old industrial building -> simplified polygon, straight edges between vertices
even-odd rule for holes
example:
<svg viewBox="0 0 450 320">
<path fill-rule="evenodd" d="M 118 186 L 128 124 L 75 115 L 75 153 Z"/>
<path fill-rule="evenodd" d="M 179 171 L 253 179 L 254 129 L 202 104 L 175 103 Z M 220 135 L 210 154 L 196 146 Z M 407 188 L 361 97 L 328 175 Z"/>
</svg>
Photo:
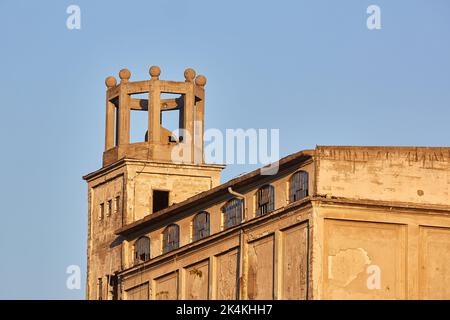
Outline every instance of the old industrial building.
<svg viewBox="0 0 450 320">
<path fill-rule="evenodd" d="M 185 70 L 185 81 L 179 82 L 160 80 L 160 68 L 150 67 L 150 80 L 131 82 L 129 70 L 121 69 L 119 83 L 112 77 L 106 78 L 106 133 L 102 168 L 85 176 L 88 186 L 88 254 L 87 299 L 450 299 L 450 148 L 426 147 L 365 147 L 321 146 L 293 154 L 280 160 L 278 174 L 264 176 L 259 169 L 220 185 L 220 173 L 224 166 L 206 164 L 203 160 L 203 131 L 206 78 L 189 69 Z M 143 142 L 130 143 L 130 112 L 148 112 L 148 131 Z M 176 137 L 161 125 L 161 114 L 169 110 L 178 110 L 180 114 L 180 127 L 188 132 L 182 137 Z M 182 143 L 190 149 L 184 162 L 174 161 L 171 153 Z M 165 98 L 164 94 L 177 94 L 176 98 Z"/>
</svg>

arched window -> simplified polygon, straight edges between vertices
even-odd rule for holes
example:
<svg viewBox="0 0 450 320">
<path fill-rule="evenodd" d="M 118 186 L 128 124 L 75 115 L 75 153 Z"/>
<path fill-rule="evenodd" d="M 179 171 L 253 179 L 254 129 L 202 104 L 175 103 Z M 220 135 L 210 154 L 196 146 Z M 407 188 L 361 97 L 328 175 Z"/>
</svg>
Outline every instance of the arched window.
<svg viewBox="0 0 450 320">
<path fill-rule="evenodd" d="M 238 224 L 242 221 L 242 212 L 243 208 L 241 199 L 234 198 L 234 199 L 229 200 L 222 208 L 224 225 L 224 229 L 226 229 L 234 226 Z"/>
<path fill-rule="evenodd" d="M 308 173 L 305 171 L 299 171 L 295 173 L 291 176 L 290 183 L 290 194 L 289 196 L 290 202 L 294 202 L 298 200 L 302 199 L 308 196 Z"/>
<path fill-rule="evenodd" d="M 258 189 L 258 190 L 256 194 L 256 216 L 260 216 L 269 213 L 274 210 L 274 187 L 270 185 L 266 185 Z"/>
<path fill-rule="evenodd" d="M 166 253 L 173 250 L 178 248 L 179 246 L 179 226 L 175 224 L 171 224 L 173 225 L 170 225 L 164 230 L 163 235 L 163 253 Z"/>
<path fill-rule="evenodd" d="M 135 261 L 139 263 L 140 262 L 144 262 L 150 260 L 150 240 L 148 237 L 144 236 L 138 239 L 135 244 Z"/>
<path fill-rule="evenodd" d="M 204 238 L 210 235 L 210 224 L 209 213 L 204 211 L 199 213 L 194 217 L 193 222 L 193 241 L 196 241 Z"/>
</svg>

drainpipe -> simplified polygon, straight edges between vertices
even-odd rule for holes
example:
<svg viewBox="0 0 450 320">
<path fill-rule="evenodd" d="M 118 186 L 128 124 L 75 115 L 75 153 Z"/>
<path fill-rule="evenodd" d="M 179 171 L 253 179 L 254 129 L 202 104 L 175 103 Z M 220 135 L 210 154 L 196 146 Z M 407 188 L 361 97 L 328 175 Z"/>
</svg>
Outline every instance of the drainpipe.
<svg viewBox="0 0 450 320">
<path fill-rule="evenodd" d="M 239 234 L 239 247 L 238 256 L 239 268 L 237 278 L 237 286 L 236 299 L 239 300 L 241 299 L 241 294 L 243 290 L 243 253 L 242 255 L 244 239 L 243 238 L 243 230 L 241 227 Z M 228 187 L 228 191 L 229 193 L 237 198 L 241 199 L 243 203 L 243 213 L 241 223 L 245 222 L 247 214 L 246 213 L 246 206 L 245 197 L 244 195 L 237 192 L 233 191 L 231 187 Z"/>
</svg>

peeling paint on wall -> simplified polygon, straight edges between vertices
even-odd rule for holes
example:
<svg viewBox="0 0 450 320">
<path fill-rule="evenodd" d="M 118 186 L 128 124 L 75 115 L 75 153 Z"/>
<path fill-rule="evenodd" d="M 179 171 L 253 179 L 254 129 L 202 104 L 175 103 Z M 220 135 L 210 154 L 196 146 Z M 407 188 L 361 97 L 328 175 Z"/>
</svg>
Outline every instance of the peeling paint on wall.
<svg viewBox="0 0 450 320">
<path fill-rule="evenodd" d="M 341 250 L 335 255 L 328 255 L 328 278 L 333 281 L 336 286 L 345 287 L 351 283 L 361 273 L 365 272 L 366 268 L 371 262 L 368 253 L 362 248 L 350 248 Z"/>
</svg>

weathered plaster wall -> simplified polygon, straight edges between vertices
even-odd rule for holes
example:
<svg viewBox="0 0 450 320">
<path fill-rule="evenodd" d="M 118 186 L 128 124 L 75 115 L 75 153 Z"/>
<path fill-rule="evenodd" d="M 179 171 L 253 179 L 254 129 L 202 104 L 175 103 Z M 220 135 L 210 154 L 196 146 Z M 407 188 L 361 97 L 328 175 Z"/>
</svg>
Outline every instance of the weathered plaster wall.
<svg viewBox="0 0 450 320">
<path fill-rule="evenodd" d="M 226 197 L 218 198 L 215 204 L 203 205 L 199 205 L 191 208 L 182 215 L 177 217 L 169 218 L 162 224 L 150 231 L 146 232 L 145 230 L 125 243 L 125 253 L 124 264 L 125 268 L 132 267 L 134 263 L 134 242 L 140 236 L 144 235 L 149 237 L 151 242 L 151 248 L 150 253 L 152 259 L 162 254 L 162 234 L 167 225 L 175 222 L 180 228 L 180 246 L 184 246 L 192 243 L 193 237 L 192 233 L 193 223 L 193 219 L 198 212 L 203 211 L 207 211 L 210 215 L 210 235 L 221 232 L 224 228 L 222 208 L 229 199 L 234 196 L 228 194 Z M 279 177 L 275 177 L 265 183 L 260 183 L 253 186 L 249 186 L 245 191 L 235 190 L 243 193 L 245 197 L 244 220 L 247 221 L 256 218 L 256 193 L 259 187 L 267 183 L 271 184 L 274 188 L 275 192 L 274 201 L 274 208 L 279 209 L 284 207 L 289 204 L 289 180 L 293 173 L 299 170 L 307 171 L 311 177 L 309 181 L 309 189 L 312 190 L 313 186 L 314 167 L 313 162 L 305 165 L 294 168 L 288 173 Z M 161 176 L 154 184 L 162 186 L 174 183 L 178 183 L 179 180 L 171 180 L 171 177 Z M 195 181 L 191 181 L 187 186 L 180 186 L 181 190 L 186 190 L 184 194 L 188 194 L 192 190 L 186 191 L 190 186 L 194 185 Z M 149 187 L 142 187 L 140 194 L 147 194 Z M 144 175 L 143 179 L 148 179 L 146 183 L 150 184 L 155 181 L 149 177 Z M 146 200 L 146 207 L 143 203 L 141 208 L 148 208 L 150 200 Z M 128 205 L 128 210 L 132 211 L 132 206 Z M 129 198 L 138 197 L 131 194 Z M 202 184 L 200 179 L 199 185 Z M 181 192 L 177 190 L 173 192 Z"/>
<path fill-rule="evenodd" d="M 126 225 L 140 219 L 147 215 L 151 214 L 153 200 L 152 198 L 153 190 L 162 190 L 169 191 L 169 205 L 180 202 L 203 191 L 208 190 L 220 184 L 220 174 L 222 168 L 218 166 L 173 164 L 168 163 L 132 162 L 127 167 L 127 198 Z"/>
<path fill-rule="evenodd" d="M 313 201 L 314 212 L 313 223 L 314 234 L 313 243 L 313 294 L 315 299 L 407 299 L 450 298 L 450 278 L 445 270 L 450 261 L 449 246 L 450 241 L 449 160 L 450 148 L 369 147 L 318 147 L 316 152 L 317 194 L 325 198 Z"/>
<path fill-rule="evenodd" d="M 305 299 L 308 291 L 309 268 L 307 264 L 310 208 L 304 207 L 281 215 L 265 216 L 243 224 L 239 227 L 223 232 L 210 241 L 206 239 L 157 258 L 141 266 L 137 266 L 124 274 L 122 285 L 124 299 L 144 299 L 148 296 L 152 299 L 235 299 L 239 293 L 241 299 Z M 136 295 L 136 289 L 150 291 Z M 239 278 L 241 279 L 239 288 L 236 287 Z M 141 286 L 147 282 L 149 286 Z"/>
<path fill-rule="evenodd" d="M 202 166 L 171 164 L 163 164 L 155 162 L 147 162 L 130 160 L 121 166 L 88 181 L 89 193 L 89 223 L 88 246 L 88 273 L 87 298 L 96 299 L 100 296 L 104 299 L 111 298 L 107 276 L 119 271 L 128 264 L 126 257 L 133 254 L 115 234 L 116 230 L 124 225 L 151 213 L 152 203 L 152 190 L 154 189 L 170 191 L 169 204 L 180 202 L 191 196 L 214 187 L 220 183 L 221 166 Z M 116 197 L 120 198 L 120 209 L 107 214 L 108 201 L 112 200 L 113 210 Z M 99 218 L 100 204 L 104 205 L 104 217 Z M 100 286 L 97 284 L 100 278 L 102 282 L 101 295 L 99 295 Z"/>
<path fill-rule="evenodd" d="M 318 232 L 314 233 L 313 260 L 314 299 L 450 299 L 450 278 L 447 271 L 450 260 L 450 210 L 446 214 L 424 209 L 399 208 L 375 205 L 364 207 L 347 204 L 329 204 L 318 201 L 314 207 L 314 229 Z"/>
<path fill-rule="evenodd" d="M 316 152 L 317 182 L 317 191 L 318 195 L 324 195 L 354 199 L 367 199 L 387 201 L 450 205 L 450 169 L 450 148 L 390 147 L 317 147 Z"/>
<path fill-rule="evenodd" d="M 119 189 L 110 174 L 89 184 L 98 188 L 90 194 L 92 228 L 97 228 L 96 247 L 90 260 L 95 266 L 89 269 L 96 272 L 90 279 L 92 284 L 97 275 L 106 272 L 105 259 L 95 255 L 112 255 L 112 261 L 122 260 L 120 297 L 124 299 L 282 299 L 409 299 L 450 299 L 450 277 L 447 271 L 450 259 L 449 148 L 318 147 L 314 162 L 294 168 L 290 171 L 235 191 L 245 195 L 245 220 L 238 226 L 224 231 L 221 208 L 231 196 L 220 196 L 212 203 L 197 202 L 178 215 L 168 215 L 166 219 L 129 237 L 123 244 L 122 257 L 102 244 L 112 240 L 105 235 L 112 234 L 115 230 L 96 227 L 94 222 L 96 201 Z M 137 163 L 129 163 L 125 172 L 125 209 L 128 223 L 148 214 L 151 207 L 151 188 L 166 189 L 173 192 L 170 202 L 175 203 L 219 182 L 215 169 L 163 165 L 143 166 Z M 312 198 L 289 205 L 289 178 L 299 168 L 309 172 L 309 188 Z M 263 217 L 256 217 L 256 190 L 267 182 L 275 187 L 275 212 Z M 201 210 L 209 211 L 211 236 L 197 242 L 192 242 L 192 218 Z M 162 255 L 162 232 L 171 222 L 180 226 L 180 249 Z M 151 260 L 143 264 L 134 262 L 134 242 L 141 235 L 147 235 L 151 242 Z M 110 184 L 104 191 L 102 184 Z M 95 297 L 91 284 L 91 297 Z M 380 287 L 376 286 L 378 276 Z"/>
<path fill-rule="evenodd" d="M 89 183 L 89 217 L 88 246 L 88 261 L 87 294 L 88 298 L 98 299 L 100 295 L 98 281 L 102 279 L 102 289 L 101 296 L 103 300 L 109 297 L 108 286 L 107 280 L 105 276 L 121 268 L 121 246 L 115 242 L 117 236 L 113 233 L 118 227 L 122 226 L 125 172 L 122 167 L 90 182 Z M 108 201 L 113 201 L 112 211 L 108 213 Z M 119 207 L 116 209 L 114 204 L 116 197 L 119 197 Z M 101 204 L 103 204 L 104 208 L 103 216 L 100 216 Z"/>
</svg>

